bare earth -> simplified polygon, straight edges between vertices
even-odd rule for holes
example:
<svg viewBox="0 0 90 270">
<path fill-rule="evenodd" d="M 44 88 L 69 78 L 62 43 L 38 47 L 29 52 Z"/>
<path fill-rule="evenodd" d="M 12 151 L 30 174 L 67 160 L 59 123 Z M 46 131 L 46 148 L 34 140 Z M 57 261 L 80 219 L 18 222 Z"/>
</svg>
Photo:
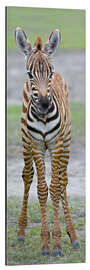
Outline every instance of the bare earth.
<svg viewBox="0 0 90 270">
<path fill-rule="evenodd" d="M 85 102 L 85 55 L 84 51 L 59 51 L 53 61 L 55 66 L 56 71 L 60 73 L 65 79 L 68 84 L 70 96 L 70 101 L 78 101 Z M 70 198 L 74 197 L 78 197 L 82 200 L 85 196 L 85 143 L 84 139 L 79 139 L 71 142 L 71 154 L 68 169 L 69 183 L 67 187 L 67 193 Z M 9 51 L 8 56 L 8 68 L 7 89 L 8 87 L 7 94 L 7 104 L 22 104 L 22 90 L 25 79 L 25 61 L 24 56 L 17 52 L 14 53 Z M 21 197 L 23 196 L 23 183 L 21 175 L 22 175 L 23 163 L 23 159 L 22 155 L 17 156 L 15 152 L 15 156 L 12 158 L 8 158 L 7 163 L 7 179 L 8 197 L 15 195 Z M 31 188 L 29 199 L 32 200 L 37 199 L 37 188 L 36 169 L 35 171 L 34 178 L 32 183 Z M 49 187 L 51 177 L 50 162 L 48 153 L 46 153 L 46 159 L 45 157 L 46 167 L 46 180 Z"/>
</svg>

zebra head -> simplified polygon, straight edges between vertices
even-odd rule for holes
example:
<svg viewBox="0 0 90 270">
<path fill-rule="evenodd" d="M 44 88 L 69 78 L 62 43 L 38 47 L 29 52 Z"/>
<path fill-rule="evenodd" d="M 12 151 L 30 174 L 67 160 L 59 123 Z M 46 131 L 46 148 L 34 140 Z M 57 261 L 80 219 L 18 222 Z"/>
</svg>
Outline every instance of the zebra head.
<svg viewBox="0 0 90 270">
<path fill-rule="evenodd" d="M 50 109 L 52 105 L 52 98 L 51 83 L 54 71 L 53 65 L 51 64 L 50 57 L 55 51 L 56 49 L 59 45 L 61 38 L 60 31 L 57 29 L 53 31 L 50 35 L 48 40 L 43 49 L 42 44 L 42 42 L 41 37 L 38 36 L 33 48 L 32 47 L 29 41 L 28 41 L 25 33 L 21 28 L 17 27 L 15 33 L 16 41 L 17 45 L 25 55 L 26 57 L 26 70 L 28 75 L 28 79 L 30 87 L 30 91 L 31 101 L 33 105 L 35 110 L 37 114 L 43 115 L 47 114 Z"/>
</svg>

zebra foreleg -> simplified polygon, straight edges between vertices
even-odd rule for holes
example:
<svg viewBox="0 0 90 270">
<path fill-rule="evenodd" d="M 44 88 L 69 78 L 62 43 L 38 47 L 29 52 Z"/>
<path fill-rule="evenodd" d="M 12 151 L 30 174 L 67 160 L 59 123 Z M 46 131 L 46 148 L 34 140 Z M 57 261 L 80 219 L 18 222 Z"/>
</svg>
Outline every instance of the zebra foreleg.
<svg viewBox="0 0 90 270">
<path fill-rule="evenodd" d="M 50 234 L 47 223 L 46 207 L 46 203 L 48 194 L 48 189 L 47 184 L 43 185 L 45 184 L 41 185 L 38 185 L 38 196 L 40 204 L 41 212 L 42 226 L 41 230 L 42 244 L 42 255 L 49 255 L 49 242 Z"/>
<path fill-rule="evenodd" d="M 59 256 L 57 255 L 61 256 L 62 255 L 60 242 L 61 236 L 61 232 L 59 218 L 59 200 L 60 196 L 59 191 L 60 190 L 59 187 L 61 186 L 59 186 L 58 169 L 58 165 L 56 169 L 56 164 L 53 164 L 53 170 L 52 168 L 53 175 L 52 173 L 52 178 L 50 186 L 50 194 L 52 201 L 53 205 L 54 217 L 54 225 L 52 234 L 54 247 L 53 246 L 54 250 L 54 256 Z"/>
<path fill-rule="evenodd" d="M 42 244 L 42 255 L 47 256 L 45 255 L 49 255 L 49 243 L 50 233 L 48 227 L 47 220 L 46 209 L 46 205 L 48 194 L 48 187 L 45 180 L 45 167 L 44 160 L 42 156 L 40 156 L 40 154 L 34 150 L 33 153 L 33 157 L 35 161 L 37 171 L 38 183 L 37 187 L 39 203 L 40 203 L 41 214 L 42 226 L 41 230 Z"/>
<path fill-rule="evenodd" d="M 32 182 L 33 176 L 34 171 L 33 173 L 32 159 L 31 161 L 30 158 L 26 157 L 28 158 L 24 158 L 25 164 L 25 166 L 23 170 L 22 176 L 24 183 L 24 195 L 22 207 L 21 214 L 19 218 L 18 224 L 19 226 L 18 237 L 18 241 L 23 241 L 24 239 L 25 233 L 25 229 L 27 225 L 27 207 L 29 192 L 30 186 Z"/>
</svg>

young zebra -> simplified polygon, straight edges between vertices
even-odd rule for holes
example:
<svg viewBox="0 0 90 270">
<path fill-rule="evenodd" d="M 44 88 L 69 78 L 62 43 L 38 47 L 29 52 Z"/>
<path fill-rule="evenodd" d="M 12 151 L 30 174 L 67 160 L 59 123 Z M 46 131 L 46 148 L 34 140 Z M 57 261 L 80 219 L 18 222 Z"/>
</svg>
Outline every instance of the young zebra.
<svg viewBox="0 0 90 270">
<path fill-rule="evenodd" d="M 29 191 L 33 178 L 33 159 L 36 165 L 38 181 L 37 188 L 40 205 L 42 220 L 42 227 L 41 231 L 42 243 L 42 253 L 44 256 L 49 254 L 49 241 L 50 233 L 48 227 L 46 213 L 46 205 L 48 194 L 48 187 L 45 178 L 45 162 L 44 164 L 45 151 L 48 149 L 51 159 L 51 165 L 52 171 L 50 189 L 50 194 L 53 205 L 54 223 L 52 235 L 53 239 L 54 256 L 61 255 L 61 246 L 60 242 L 61 238 L 61 231 L 59 221 L 59 200 L 61 197 L 62 201 L 66 223 L 66 230 L 74 247 L 80 248 L 80 244 L 77 237 L 69 210 L 66 192 L 66 188 L 68 181 L 67 168 L 69 157 L 69 151 L 71 136 L 71 125 L 70 110 L 68 100 L 68 91 L 67 86 L 63 78 L 55 72 L 51 62 L 50 57 L 59 45 L 61 37 L 59 30 L 57 29 L 52 32 L 44 48 L 42 48 L 42 40 L 38 36 L 33 48 L 32 48 L 30 43 L 27 39 L 26 35 L 21 28 L 17 27 L 15 33 L 16 42 L 18 46 L 26 56 L 26 66 L 27 76 L 23 91 L 23 101 L 21 122 L 24 162 L 25 164 L 22 175 L 24 182 L 24 195 L 21 215 L 19 219 L 19 225 L 18 240 L 20 241 L 24 239 L 27 222 L 27 206 Z"/>
</svg>

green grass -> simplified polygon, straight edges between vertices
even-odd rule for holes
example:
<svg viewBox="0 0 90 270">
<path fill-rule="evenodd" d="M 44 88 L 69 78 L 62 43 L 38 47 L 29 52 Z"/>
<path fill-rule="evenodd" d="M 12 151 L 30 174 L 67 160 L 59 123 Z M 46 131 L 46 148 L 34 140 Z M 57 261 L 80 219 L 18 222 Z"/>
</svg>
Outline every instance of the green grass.
<svg viewBox="0 0 90 270">
<path fill-rule="evenodd" d="M 84 103 L 76 102 L 72 102 L 70 105 L 71 111 L 71 115 L 72 127 L 71 132 L 72 130 L 72 139 L 76 139 L 82 137 L 86 136 L 85 135 L 85 105 Z"/>
<path fill-rule="evenodd" d="M 32 202 L 28 204 L 28 225 L 26 230 L 26 234 L 24 243 L 18 243 L 17 238 L 18 226 L 17 224 L 21 209 L 21 202 L 20 198 L 14 197 L 10 197 L 8 201 L 8 213 L 7 242 L 7 264 L 10 265 L 21 265 L 44 264 L 53 264 L 58 263 L 56 264 L 71 263 L 84 263 L 85 261 L 85 221 L 84 202 L 79 201 L 79 199 L 77 198 L 69 202 L 70 208 L 70 209 L 76 230 L 81 244 L 81 249 L 74 249 L 71 245 L 70 241 L 66 233 L 65 226 L 65 219 L 63 215 L 63 211 L 61 206 L 60 209 L 60 220 L 62 233 L 62 237 L 61 241 L 63 257 L 53 257 L 53 244 L 52 239 L 53 217 L 53 211 L 51 202 L 47 202 L 47 208 L 48 224 L 50 232 L 50 256 L 44 257 L 41 254 L 41 220 L 40 207 L 38 202 Z"/>
<path fill-rule="evenodd" d="M 41 35 L 43 42 L 46 42 L 49 36 L 53 29 L 57 28 L 61 30 L 61 32 L 62 38 L 60 47 L 64 49 L 85 49 L 85 10 L 78 10 L 60 9 L 38 8 L 8 7 L 7 10 L 7 41 L 8 49 L 16 49 L 16 47 L 14 35 L 15 28 L 18 26 L 22 27 L 26 32 L 30 40 L 31 44 L 34 44 L 35 40 L 38 35 Z"/>
</svg>

